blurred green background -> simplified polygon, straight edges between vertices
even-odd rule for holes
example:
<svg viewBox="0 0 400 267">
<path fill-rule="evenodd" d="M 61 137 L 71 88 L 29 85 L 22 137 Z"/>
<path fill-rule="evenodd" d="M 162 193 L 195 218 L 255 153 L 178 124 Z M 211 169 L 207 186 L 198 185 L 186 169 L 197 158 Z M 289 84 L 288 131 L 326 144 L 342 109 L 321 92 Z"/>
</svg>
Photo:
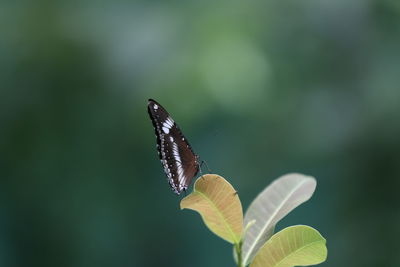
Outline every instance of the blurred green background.
<svg viewBox="0 0 400 267">
<path fill-rule="evenodd" d="M 399 205 L 400 163 L 400 2 L 396 0 L 180 1 L 3 1 L 0 5 L 0 254 L 0 266 L 10 267 L 23 266 L 125 266 L 234 266 L 231 246 L 208 231 L 195 212 L 178 210 L 180 198 L 171 192 L 156 153 L 154 132 L 146 111 L 147 99 L 154 98 L 166 107 L 181 127 L 195 150 L 214 172 L 226 177 L 238 191 L 244 207 L 272 180 L 287 172 L 299 172 L 317 177 L 318 185 L 314 196 L 278 224 L 278 229 L 295 224 L 306 224 L 318 229 L 326 239 L 329 251 L 328 260 L 321 266 L 400 266 L 400 210 Z"/>
</svg>

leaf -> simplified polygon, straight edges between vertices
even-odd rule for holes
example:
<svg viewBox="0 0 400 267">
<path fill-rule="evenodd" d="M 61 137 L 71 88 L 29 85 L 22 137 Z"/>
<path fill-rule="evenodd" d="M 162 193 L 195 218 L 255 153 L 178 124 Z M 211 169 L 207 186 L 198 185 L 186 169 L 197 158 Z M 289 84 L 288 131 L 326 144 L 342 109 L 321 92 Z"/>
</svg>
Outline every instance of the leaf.
<svg viewBox="0 0 400 267">
<path fill-rule="evenodd" d="M 205 224 L 213 233 L 231 243 L 239 243 L 243 229 L 243 215 L 241 203 L 237 193 L 229 182 L 220 176 L 213 174 L 209 174 L 197 179 L 194 186 L 193 192 L 182 200 L 180 204 L 181 209 L 191 209 L 197 211 L 201 216 Z"/>
<path fill-rule="evenodd" d="M 242 249 L 243 253 L 243 261 L 245 265 L 249 264 L 261 246 L 272 236 L 276 223 L 280 220 L 296 207 L 310 198 L 315 190 L 316 184 L 316 180 L 312 177 L 294 173 L 285 175 L 275 180 L 256 197 L 246 212 L 244 220 L 245 226 L 249 221 L 256 220 L 255 224 L 249 228 L 244 237 L 244 241 Z"/>
<path fill-rule="evenodd" d="M 288 227 L 272 236 L 262 247 L 259 251 L 250 267 L 281 267 L 304 266 L 318 264 L 326 260 L 327 256 L 326 240 L 321 236 L 319 232 L 311 227 L 303 225 L 294 226 Z"/>
</svg>

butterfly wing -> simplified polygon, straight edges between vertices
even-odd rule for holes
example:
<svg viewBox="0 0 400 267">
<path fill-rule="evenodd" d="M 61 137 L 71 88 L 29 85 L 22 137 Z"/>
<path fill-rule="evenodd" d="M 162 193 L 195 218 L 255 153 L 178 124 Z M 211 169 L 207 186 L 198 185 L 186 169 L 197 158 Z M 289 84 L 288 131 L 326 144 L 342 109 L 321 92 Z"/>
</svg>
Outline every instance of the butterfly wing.
<svg viewBox="0 0 400 267">
<path fill-rule="evenodd" d="M 160 104 L 149 98 L 148 111 L 154 127 L 157 140 L 157 148 L 159 157 L 172 190 L 179 195 L 182 191 L 187 189 L 193 178 L 197 173 L 199 169 L 198 157 L 193 151 L 190 145 L 175 122 L 164 108 Z"/>
</svg>

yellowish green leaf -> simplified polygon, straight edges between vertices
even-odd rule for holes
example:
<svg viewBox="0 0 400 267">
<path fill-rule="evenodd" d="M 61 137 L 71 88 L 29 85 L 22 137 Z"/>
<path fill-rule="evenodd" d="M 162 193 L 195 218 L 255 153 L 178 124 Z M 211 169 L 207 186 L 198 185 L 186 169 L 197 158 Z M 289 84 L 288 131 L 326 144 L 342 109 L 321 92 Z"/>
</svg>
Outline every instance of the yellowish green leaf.
<svg viewBox="0 0 400 267">
<path fill-rule="evenodd" d="M 316 184 L 316 180 L 312 177 L 296 173 L 292 173 L 280 177 L 274 181 L 259 194 L 247 210 L 244 217 L 244 224 L 246 225 L 251 221 L 255 220 L 254 226 L 249 227 L 244 236 L 244 242 L 242 248 L 244 266 L 251 262 L 258 251 L 273 234 L 275 226 L 279 220 L 280 220 L 296 207 L 310 198 L 315 190 Z"/>
<path fill-rule="evenodd" d="M 299 225 L 286 228 L 272 236 L 261 248 L 255 257 L 253 262 L 249 267 L 282 267 L 305 266 L 318 264 L 326 260 L 327 255 L 326 240 L 321 236 L 319 232 L 311 227 L 303 225 Z"/>
<path fill-rule="evenodd" d="M 231 243 L 239 243 L 243 229 L 243 215 L 241 203 L 237 193 L 230 183 L 220 176 L 213 174 L 209 174 L 198 178 L 194 185 L 193 192 L 182 200 L 180 204 L 181 209 L 191 209 L 197 211 L 201 216 L 204 222 L 209 229 L 218 236 Z"/>
</svg>

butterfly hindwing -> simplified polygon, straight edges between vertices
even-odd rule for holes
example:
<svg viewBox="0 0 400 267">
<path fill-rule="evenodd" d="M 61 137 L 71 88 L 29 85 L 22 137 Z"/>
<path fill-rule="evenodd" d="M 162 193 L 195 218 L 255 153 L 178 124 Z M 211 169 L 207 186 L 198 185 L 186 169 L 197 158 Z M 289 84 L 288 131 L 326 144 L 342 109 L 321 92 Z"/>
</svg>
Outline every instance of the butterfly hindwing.
<svg viewBox="0 0 400 267">
<path fill-rule="evenodd" d="M 192 150 L 190 145 L 175 122 L 164 108 L 160 104 L 150 98 L 148 106 L 148 111 L 155 130 L 157 141 L 157 148 L 161 162 L 170 185 L 174 192 L 178 195 L 189 186 L 193 178 L 197 173 L 199 169 L 198 157 Z"/>
</svg>

